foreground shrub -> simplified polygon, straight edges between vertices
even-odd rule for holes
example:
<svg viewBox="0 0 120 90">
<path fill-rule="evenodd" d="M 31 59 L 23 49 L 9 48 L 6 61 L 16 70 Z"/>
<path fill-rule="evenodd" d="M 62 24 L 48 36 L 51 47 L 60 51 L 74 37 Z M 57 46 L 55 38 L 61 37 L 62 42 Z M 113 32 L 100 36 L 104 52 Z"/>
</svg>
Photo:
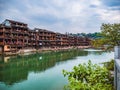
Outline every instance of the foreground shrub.
<svg viewBox="0 0 120 90">
<path fill-rule="evenodd" d="M 65 86 L 65 89 L 72 90 L 113 90 L 113 81 L 111 81 L 111 77 L 109 71 L 108 72 L 107 68 L 99 66 L 95 64 L 92 64 L 90 60 L 88 63 L 89 64 L 79 64 L 78 66 L 74 66 L 73 70 L 70 72 L 69 72 L 65 70 L 63 70 L 63 74 L 64 76 L 68 76 L 68 80 L 69 82 L 67 86 Z"/>
</svg>

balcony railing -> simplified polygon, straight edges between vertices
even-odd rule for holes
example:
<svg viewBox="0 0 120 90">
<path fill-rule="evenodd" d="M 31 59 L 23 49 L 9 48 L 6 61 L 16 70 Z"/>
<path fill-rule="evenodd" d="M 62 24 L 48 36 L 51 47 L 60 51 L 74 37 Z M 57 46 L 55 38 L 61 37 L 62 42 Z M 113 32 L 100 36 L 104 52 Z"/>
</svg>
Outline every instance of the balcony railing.
<svg viewBox="0 0 120 90">
<path fill-rule="evenodd" d="M 0 35 L 0 38 L 4 38 L 4 35 Z"/>
<path fill-rule="evenodd" d="M 0 45 L 4 45 L 4 42 L 0 42 Z"/>
<path fill-rule="evenodd" d="M 3 32 L 3 29 L 0 29 L 0 32 Z"/>
</svg>

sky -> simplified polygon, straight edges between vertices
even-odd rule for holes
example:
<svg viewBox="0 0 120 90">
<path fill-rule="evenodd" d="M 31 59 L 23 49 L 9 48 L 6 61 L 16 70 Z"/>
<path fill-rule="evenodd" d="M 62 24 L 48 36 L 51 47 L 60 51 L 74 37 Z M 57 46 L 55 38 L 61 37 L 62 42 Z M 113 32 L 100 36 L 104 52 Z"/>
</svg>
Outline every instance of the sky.
<svg viewBox="0 0 120 90">
<path fill-rule="evenodd" d="M 87 33 L 100 32 L 100 27 L 102 23 L 120 23 L 120 0 L 0 0 L 0 23 L 2 23 L 5 19 L 9 19 L 22 22 L 27 23 L 29 28 L 32 29 L 36 28 L 45 29 L 56 32 L 63 33 L 69 32 L 70 33 Z"/>
</svg>

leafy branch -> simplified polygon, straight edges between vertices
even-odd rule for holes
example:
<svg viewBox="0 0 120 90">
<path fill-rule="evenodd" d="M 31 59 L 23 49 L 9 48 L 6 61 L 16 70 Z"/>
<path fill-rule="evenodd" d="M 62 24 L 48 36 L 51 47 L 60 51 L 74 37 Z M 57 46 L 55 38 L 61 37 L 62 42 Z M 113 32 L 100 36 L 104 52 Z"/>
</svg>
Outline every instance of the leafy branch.
<svg viewBox="0 0 120 90">
<path fill-rule="evenodd" d="M 65 89 L 76 90 L 113 90 L 113 80 L 111 78 L 110 73 L 105 67 L 101 67 L 95 64 L 92 64 L 90 60 L 88 63 L 89 64 L 79 64 L 78 66 L 74 66 L 73 70 L 70 72 L 69 72 L 65 70 L 63 70 L 63 74 L 65 77 L 68 76 L 68 78 L 69 83 L 66 87 L 65 85 Z"/>
</svg>

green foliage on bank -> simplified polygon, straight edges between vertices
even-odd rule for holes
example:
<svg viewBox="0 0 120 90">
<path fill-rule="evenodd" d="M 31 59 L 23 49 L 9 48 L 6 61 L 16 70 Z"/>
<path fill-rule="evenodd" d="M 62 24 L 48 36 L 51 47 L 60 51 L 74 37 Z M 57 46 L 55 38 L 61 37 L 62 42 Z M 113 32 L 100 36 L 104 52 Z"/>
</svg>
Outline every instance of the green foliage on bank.
<svg viewBox="0 0 120 90">
<path fill-rule="evenodd" d="M 111 61 L 107 62 L 105 62 L 103 63 L 106 68 L 111 71 L 114 71 L 114 60 L 112 59 Z"/>
<path fill-rule="evenodd" d="M 119 46 L 120 44 L 120 23 L 108 24 L 110 23 L 106 24 L 102 24 L 101 29 L 101 34 L 102 38 L 99 38 L 92 41 L 92 45 L 95 47 L 101 47 L 105 46 L 107 50 L 108 48 L 108 50 L 114 47 L 115 46 Z"/>
<path fill-rule="evenodd" d="M 92 39 L 97 39 L 102 38 L 102 36 L 100 32 L 95 32 L 93 33 L 80 33 L 74 34 L 70 33 L 69 35 L 71 35 L 81 37 L 86 37 Z"/>
<path fill-rule="evenodd" d="M 69 82 L 67 86 L 65 86 L 65 89 L 68 90 L 113 90 L 113 79 L 111 79 L 111 76 L 109 71 L 106 67 L 102 67 L 98 65 L 90 63 L 92 62 L 90 61 L 89 60 L 88 64 L 79 64 L 78 66 L 74 66 L 73 70 L 70 72 L 69 72 L 65 70 L 63 70 L 63 74 L 65 77 L 68 76 L 68 80 Z"/>
</svg>

